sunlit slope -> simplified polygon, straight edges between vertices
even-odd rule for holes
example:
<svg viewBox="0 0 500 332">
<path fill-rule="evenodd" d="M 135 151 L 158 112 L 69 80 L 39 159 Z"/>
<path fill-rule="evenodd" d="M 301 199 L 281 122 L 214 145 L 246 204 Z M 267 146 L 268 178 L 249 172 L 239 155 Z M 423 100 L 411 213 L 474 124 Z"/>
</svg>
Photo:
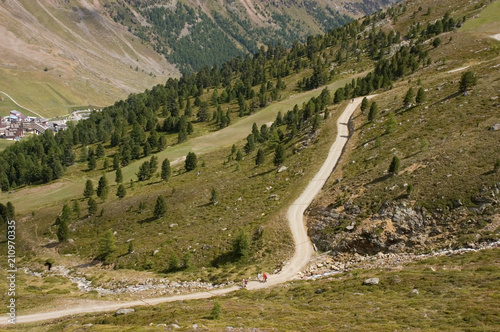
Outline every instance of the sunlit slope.
<svg viewBox="0 0 500 332">
<path fill-rule="evenodd" d="M 103 14 L 98 2 L 82 0 L 63 1 L 20 1 L 8 0 L 0 3 L 0 90 L 8 93 L 22 105 L 38 111 L 45 116 L 53 116 L 67 113 L 70 107 L 85 105 L 106 105 L 133 92 L 140 91 L 155 84 L 165 81 L 169 76 L 177 75 L 177 70 L 153 50 L 140 42 L 122 27 Z"/>
</svg>

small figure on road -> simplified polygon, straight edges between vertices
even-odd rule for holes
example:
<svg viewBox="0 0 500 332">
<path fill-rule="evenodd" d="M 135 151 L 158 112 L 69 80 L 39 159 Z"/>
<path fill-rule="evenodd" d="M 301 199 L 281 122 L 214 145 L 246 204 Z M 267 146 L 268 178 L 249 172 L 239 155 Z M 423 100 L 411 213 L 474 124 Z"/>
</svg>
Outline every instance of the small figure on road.
<svg viewBox="0 0 500 332">
<path fill-rule="evenodd" d="M 261 281 L 261 275 L 262 274 L 258 273 L 257 278 L 258 281 Z"/>
<path fill-rule="evenodd" d="M 267 275 L 264 271 L 263 276 L 263 282 L 267 282 Z"/>
</svg>

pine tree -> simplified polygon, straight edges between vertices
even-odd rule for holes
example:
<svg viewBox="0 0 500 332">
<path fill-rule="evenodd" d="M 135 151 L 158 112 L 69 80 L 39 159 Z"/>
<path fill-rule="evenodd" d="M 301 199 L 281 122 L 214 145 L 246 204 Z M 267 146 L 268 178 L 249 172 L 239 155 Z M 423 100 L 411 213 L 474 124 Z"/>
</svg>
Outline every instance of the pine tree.
<svg viewBox="0 0 500 332">
<path fill-rule="evenodd" d="M 9 201 L 6 205 L 6 215 L 9 220 L 12 220 L 14 218 L 15 214 L 15 209 L 13 204 Z"/>
<path fill-rule="evenodd" d="M 259 148 L 256 155 L 255 160 L 256 165 L 259 166 L 264 163 L 265 158 L 265 154 L 263 150 L 264 149 Z"/>
<path fill-rule="evenodd" d="M 106 171 L 109 167 L 109 162 L 108 158 L 104 158 L 103 163 L 103 170 Z"/>
<path fill-rule="evenodd" d="M 421 87 L 420 87 L 417 92 L 416 98 L 415 101 L 417 104 L 421 104 L 421 103 L 425 102 L 426 96 L 425 90 Z"/>
<path fill-rule="evenodd" d="M 157 198 L 154 209 L 154 216 L 156 219 L 160 219 L 167 211 L 167 206 L 164 197 L 160 195 Z"/>
<path fill-rule="evenodd" d="M 368 100 L 365 96 L 362 100 L 361 105 L 360 107 L 363 114 L 368 110 L 369 104 Z"/>
<path fill-rule="evenodd" d="M 85 198 L 88 198 L 94 195 L 94 190 L 93 185 L 91 180 L 87 180 L 85 186 L 85 188 L 83 194 Z"/>
<path fill-rule="evenodd" d="M 90 197 L 87 202 L 88 208 L 88 214 L 90 215 L 94 215 L 97 211 L 98 207 L 96 201 L 91 197 Z"/>
<path fill-rule="evenodd" d="M 195 153 L 193 152 L 189 152 L 186 157 L 185 163 L 185 167 L 186 171 L 190 171 L 194 170 L 197 166 L 197 157 Z"/>
<path fill-rule="evenodd" d="M 67 223 L 67 221 L 62 220 L 58 217 L 57 216 L 56 223 L 58 226 L 56 233 L 57 237 L 59 242 L 64 242 L 68 240 L 69 236 L 69 229 Z"/>
<path fill-rule="evenodd" d="M 167 145 L 167 141 L 165 135 L 161 135 L 158 141 L 158 149 L 159 151 L 163 151 L 166 147 Z"/>
<path fill-rule="evenodd" d="M 403 102 L 405 108 L 406 108 L 410 107 L 415 97 L 415 95 L 414 91 L 412 87 L 410 87 L 405 96 Z"/>
<path fill-rule="evenodd" d="M 118 186 L 116 196 L 120 198 L 121 199 L 126 196 L 126 191 L 125 187 L 121 182 Z"/>
<path fill-rule="evenodd" d="M 78 219 L 80 216 L 80 205 L 78 200 L 76 198 L 73 202 L 73 207 L 72 209 L 74 214 Z"/>
<path fill-rule="evenodd" d="M 385 124 L 386 128 L 386 134 L 390 134 L 394 132 L 396 125 L 396 121 L 395 116 L 393 112 L 390 112 Z"/>
<path fill-rule="evenodd" d="M 284 146 L 281 144 L 279 144 L 276 148 L 275 150 L 274 163 L 275 166 L 280 166 L 285 160 L 285 151 L 286 153 Z"/>
<path fill-rule="evenodd" d="M 70 208 L 67 204 L 64 204 L 62 209 L 61 218 L 62 221 L 68 222 L 70 221 L 72 216 L 72 212 Z"/>
<path fill-rule="evenodd" d="M 144 181 L 150 178 L 150 170 L 151 170 L 149 161 L 146 161 L 142 163 L 139 169 L 138 173 L 136 173 L 137 177 L 138 177 L 138 181 Z"/>
<path fill-rule="evenodd" d="M 158 159 L 157 157 L 153 155 L 150 159 L 149 166 L 149 178 L 153 177 L 157 170 L 158 166 Z"/>
<path fill-rule="evenodd" d="M 115 181 L 117 184 L 122 183 L 123 179 L 122 171 L 121 168 L 118 168 L 115 173 Z"/>
<path fill-rule="evenodd" d="M 116 154 L 113 157 L 113 169 L 116 170 L 120 167 L 120 155 L 118 153 L 114 153 Z"/>
<path fill-rule="evenodd" d="M 96 152 L 95 153 L 97 158 L 101 158 L 104 157 L 105 153 L 104 147 L 103 147 L 102 143 L 99 143 L 96 148 Z"/>
<path fill-rule="evenodd" d="M 250 244 L 250 235 L 243 230 L 240 230 L 239 234 L 237 236 L 233 242 L 233 254 L 238 258 L 244 258 L 248 257 Z"/>
<path fill-rule="evenodd" d="M 249 134 L 247 137 L 247 142 L 244 147 L 245 153 L 248 154 L 252 152 L 255 148 L 255 139 L 254 134 Z"/>
<path fill-rule="evenodd" d="M 372 122 L 376 119 L 378 111 L 378 107 L 376 102 L 373 102 L 370 107 L 369 113 L 368 115 L 368 119 L 371 123 Z"/>
<path fill-rule="evenodd" d="M 238 149 L 236 155 L 236 161 L 241 161 L 243 158 L 243 154 L 240 149 Z"/>
<path fill-rule="evenodd" d="M 106 200 L 109 190 L 108 182 L 105 174 L 103 174 L 99 180 L 97 190 L 96 189 L 97 196 L 103 200 Z"/>
<path fill-rule="evenodd" d="M 96 159 L 94 155 L 93 155 L 91 156 L 90 157 L 88 163 L 88 168 L 89 170 L 93 170 L 95 169 L 97 165 L 96 163 Z"/>
<path fill-rule="evenodd" d="M 171 167 L 168 158 L 167 158 L 162 162 L 161 171 L 161 177 L 164 181 L 168 181 L 171 175 Z"/>
<path fill-rule="evenodd" d="M 189 250 L 185 252 L 182 258 L 182 268 L 185 269 L 190 269 L 192 265 L 192 254 Z"/>
<path fill-rule="evenodd" d="M 466 71 L 466 72 L 462 74 L 461 79 L 459 85 L 459 91 L 464 93 L 468 92 L 466 91 L 471 88 L 477 84 L 477 78 L 473 72 L 471 71 Z"/>
<path fill-rule="evenodd" d="M 399 170 L 400 165 L 400 161 L 398 157 L 396 156 L 394 156 L 389 167 L 388 172 L 393 175 L 397 175 L 397 174 Z"/>
<path fill-rule="evenodd" d="M 110 230 L 109 230 L 104 233 L 100 239 L 99 244 L 99 258 L 103 260 L 106 263 L 110 263 L 112 256 L 116 250 L 116 239 L 112 231 Z"/>
<path fill-rule="evenodd" d="M 212 205 L 216 205 L 218 202 L 218 195 L 219 197 L 218 190 L 216 188 L 212 188 L 211 194 L 211 198 L 210 201 Z"/>
<path fill-rule="evenodd" d="M 169 256 L 168 263 L 168 270 L 171 272 L 177 271 L 179 267 L 179 260 L 177 256 L 174 252 L 171 252 Z"/>
<path fill-rule="evenodd" d="M 221 318 L 222 314 L 222 307 L 219 301 L 215 301 L 211 311 L 210 318 L 213 320 L 217 320 Z"/>
</svg>

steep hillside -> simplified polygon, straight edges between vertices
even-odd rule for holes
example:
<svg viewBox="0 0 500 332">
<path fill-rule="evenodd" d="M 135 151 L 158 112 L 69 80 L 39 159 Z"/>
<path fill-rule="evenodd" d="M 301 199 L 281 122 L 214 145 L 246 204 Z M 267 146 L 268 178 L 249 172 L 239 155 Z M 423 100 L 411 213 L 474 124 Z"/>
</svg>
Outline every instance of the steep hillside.
<svg viewBox="0 0 500 332">
<path fill-rule="evenodd" d="M 132 32 L 144 40 L 153 44 L 158 52 L 163 54 L 171 61 L 177 63 L 182 71 L 197 71 L 206 65 L 221 64 L 234 56 L 243 56 L 248 52 L 254 53 L 263 45 L 275 45 L 280 44 L 288 48 L 295 41 L 305 41 L 308 36 L 322 33 L 347 23 L 354 17 L 372 13 L 398 0 L 353 0 L 331 1 L 325 0 L 313 1 L 262 1 L 258 0 L 212 1 L 201 2 L 197 1 L 147 0 L 102 0 L 104 6 L 115 20 L 129 27 Z"/>
<path fill-rule="evenodd" d="M 499 58 L 500 43 L 490 36 L 500 32 L 496 19 L 500 13 L 498 0 L 488 6 L 454 1 L 444 1 L 429 10 L 431 3 L 423 1 L 416 4 L 408 3 L 408 8 L 395 25 L 387 25 L 385 29 L 405 27 L 408 32 L 406 37 L 411 44 L 430 29 L 426 28 L 427 22 L 433 23 L 452 8 L 447 18 L 471 17 L 461 29 L 428 39 L 421 49 L 431 60 L 416 73 L 407 76 L 404 81 L 398 82 L 389 93 L 381 93 L 373 99 L 378 105 L 378 114 L 370 121 L 368 111 L 355 115 L 353 136 L 345 158 L 333 175 L 330 183 L 311 209 L 308 220 L 310 237 L 321 250 L 331 250 L 334 254 L 347 253 L 367 254 L 409 252 L 423 252 L 437 248 L 470 246 L 498 239 L 500 228 L 500 153 L 498 83 L 500 79 Z M 467 71 L 477 78 L 477 85 L 465 92 L 460 87 L 461 76 Z M 398 157 L 398 166 L 391 170 L 389 165 Z M 419 89 L 425 98 L 418 101 L 416 96 Z"/>
<path fill-rule="evenodd" d="M 32 0 L 7 0 L 0 2 L 0 91 L 6 92 L 22 105 L 34 110 L 46 117 L 67 114 L 70 107 L 90 105 L 105 106 L 117 99 L 164 81 L 169 77 L 178 75 L 178 71 L 161 56 L 108 17 L 98 1 L 76 0 L 66 1 Z"/>
</svg>

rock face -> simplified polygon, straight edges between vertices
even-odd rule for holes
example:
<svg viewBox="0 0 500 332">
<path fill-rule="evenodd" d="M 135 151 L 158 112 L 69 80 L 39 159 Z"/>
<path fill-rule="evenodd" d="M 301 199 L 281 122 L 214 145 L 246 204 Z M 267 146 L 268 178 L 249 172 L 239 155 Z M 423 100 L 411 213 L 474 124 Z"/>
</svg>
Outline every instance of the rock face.
<svg viewBox="0 0 500 332">
<path fill-rule="evenodd" d="M 350 202 L 340 206 L 331 204 L 325 207 L 316 207 L 311 209 L 308 214 L 308 234 L 313 242 L 320 251 L 330 251 L 335 255 L 341 253 L 356 253 L 362 255 L 417 252 L 428 249 L 441 248 L 455 245 L 460 234 L 466 229 L 477 230 L 484 226 L 489 221 L 499 205 L 500 182 L 492 188 L 485 188 L 480 195 L 471 198 L 473 206 L 466 206 L 460 201 L 455 203 L 445 211 L 437 209 L 431 213 L 422 207 L 413 206 L 414 202 L 403 199 L 396 201 L 384 202 L 376 213 L 362 209 Z"/>
</svg>

